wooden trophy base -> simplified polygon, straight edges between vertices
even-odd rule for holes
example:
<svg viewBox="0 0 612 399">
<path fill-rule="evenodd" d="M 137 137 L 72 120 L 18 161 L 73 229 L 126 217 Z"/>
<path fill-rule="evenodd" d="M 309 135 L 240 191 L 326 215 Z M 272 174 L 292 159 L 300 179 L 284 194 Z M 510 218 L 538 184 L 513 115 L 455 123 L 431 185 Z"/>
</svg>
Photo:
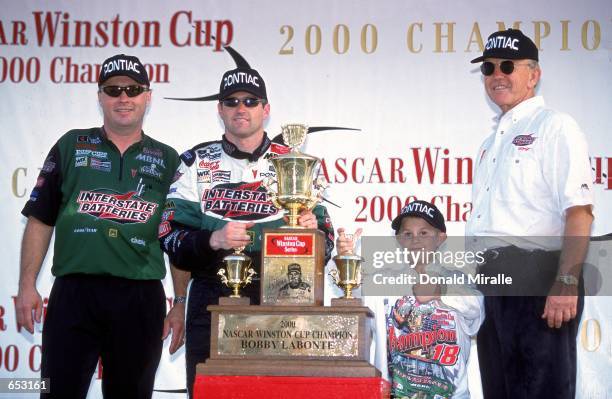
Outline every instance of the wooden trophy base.
<svg viewBox="0 0 612 399">
<path fill-rule="evenodd" d="M 211 354 L 206 363 L 197 365 L 197 372 L 204 375 L 283 376 L 350 377 L 379 377 L 380 373 L 375 367 L 369 364 L 373 313 L 356 299 L 351 301 L 353 306 L 343 300 L 341 306 L 334 307 L 312 306 L 281 306 L 277 305 L 259 306 L 237 306 L 233 304 L 224 304 L 207 306 L 212 315 Z"/>
</svg>

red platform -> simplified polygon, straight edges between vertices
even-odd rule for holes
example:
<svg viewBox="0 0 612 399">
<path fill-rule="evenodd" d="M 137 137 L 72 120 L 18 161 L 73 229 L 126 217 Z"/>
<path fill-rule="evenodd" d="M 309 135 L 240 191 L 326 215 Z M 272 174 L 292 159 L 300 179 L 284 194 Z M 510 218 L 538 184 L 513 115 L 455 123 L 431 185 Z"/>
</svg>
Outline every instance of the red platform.
<svg viewBox="0 0 612 399">
<path fill-rule="evenodd" d="M 284 399 L 288 398 L 297 399 L 382 399 L 390 398 L 390 384 L 382 378 L 349 378 L 327 377 L 290 377 L 268 376 L 215 376 L 197 375 L 194 387 L 194 399 Z"/>
</svg>

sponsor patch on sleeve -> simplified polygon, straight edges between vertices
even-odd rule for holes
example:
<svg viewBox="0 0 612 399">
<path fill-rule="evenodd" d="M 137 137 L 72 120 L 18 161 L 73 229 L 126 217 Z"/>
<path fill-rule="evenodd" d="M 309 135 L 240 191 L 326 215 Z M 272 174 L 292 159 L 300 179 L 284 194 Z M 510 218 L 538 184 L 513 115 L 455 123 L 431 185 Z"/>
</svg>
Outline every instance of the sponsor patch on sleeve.
<svg viewBox="0 0 612 399">
<path fill-rule="evenodd" d="M 42 172 L 47 173 L 52 173 L 56 166 L 56 164 L 54 161 L 52 156 L 48 156 L 50 157 L 47 157 L 41 169 Z"/>
<path fill-rule="evenodd" d="M 158 228 L 158 238 L 161 238 L 165 236 L 169 233 L 170 233 L 171 229 L 170 223 L 167 221 L 161 222 Z"/>
<path fill-rule="evenodd" d="M 180 155 L 181 160 L 183 161 L 186 166 L 190 166 L 194 163 L 195 159 L 195 153 L 191 150 L 187 150 Z"/>
</svg>

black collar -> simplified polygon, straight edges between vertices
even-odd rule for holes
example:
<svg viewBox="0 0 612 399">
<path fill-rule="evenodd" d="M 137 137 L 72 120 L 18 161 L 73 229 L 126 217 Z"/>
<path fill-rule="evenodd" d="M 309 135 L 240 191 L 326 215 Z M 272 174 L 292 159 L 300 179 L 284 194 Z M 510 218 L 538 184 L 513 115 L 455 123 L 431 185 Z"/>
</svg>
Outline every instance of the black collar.
<svg viewBox="0 0 612 399">
<path fill-rule="evenodd" d="M 108 137 L 106 132 L 104 126 L 103 126 L 98 129 L 93 129 L 95 130 L 90 133 L 90 137 L 97 138 L 99 138 L 108 142 L 112 142 Z M 136 143 L 141 144 L 146 144 L 147 141 L 148 143 L 149 137 L 143 132 L 145 131 L 141 130 L 141 139 Z"/>
<path fill-rule="evenodd" d="M 254 162 L 258 160 L 267 151 L 271 144 L 271 140 L 270 140 L 265 132 L 261 144 L 251 153 L 244 152 L 239 149 L 232 143 L 227 139 L 225 134 L 223 135 L 222 140 L 222 146 L 225 153 L 232 157 L 236 159 L 248 159 L 249 162 Z"/>
</svg>

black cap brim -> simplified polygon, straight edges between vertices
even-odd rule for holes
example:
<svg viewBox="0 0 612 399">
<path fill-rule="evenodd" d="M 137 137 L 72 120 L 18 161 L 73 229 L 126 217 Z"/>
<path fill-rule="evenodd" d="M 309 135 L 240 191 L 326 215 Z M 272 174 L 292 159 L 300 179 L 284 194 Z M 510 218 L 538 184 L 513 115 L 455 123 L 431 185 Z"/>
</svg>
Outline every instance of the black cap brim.
<svg viewBox="0 0 612 399">
<path fill-rule="evenodd" d="M 481 62 L 485 60 L 485 57 L 483 56 L 481 56 L 476 58 L 472 60 L 471 59 L 471 63 L 476 63 Z"/>
</svg>

